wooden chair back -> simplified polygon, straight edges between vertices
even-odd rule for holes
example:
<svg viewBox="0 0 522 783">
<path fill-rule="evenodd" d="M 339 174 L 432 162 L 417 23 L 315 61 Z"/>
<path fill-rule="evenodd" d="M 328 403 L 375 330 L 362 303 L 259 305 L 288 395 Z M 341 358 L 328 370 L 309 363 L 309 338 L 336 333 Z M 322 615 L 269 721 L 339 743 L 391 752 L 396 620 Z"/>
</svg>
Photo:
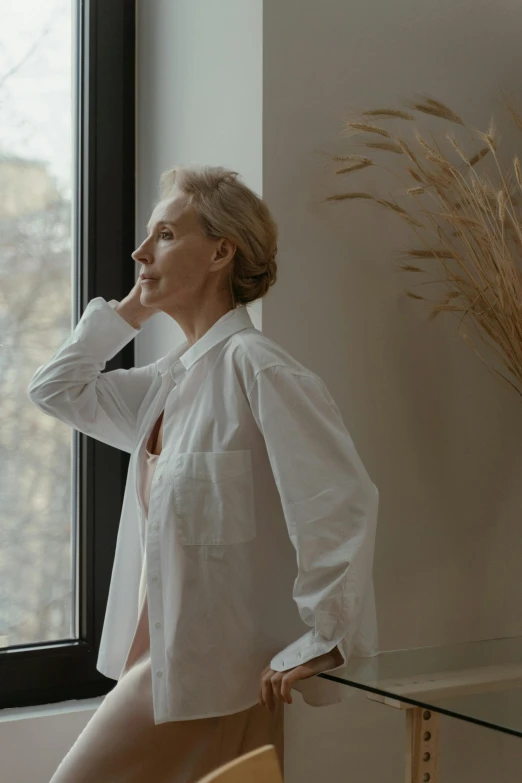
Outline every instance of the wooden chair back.
<svg viewBox="0 0 522 783">
<path fill-rule="evenodd" d="M 227 763 L 200 779 L 197 783 L 283 783 L 283 778 L 277 754 L 274 745 L 269 744 L 253 750 Z"/>
</svg>

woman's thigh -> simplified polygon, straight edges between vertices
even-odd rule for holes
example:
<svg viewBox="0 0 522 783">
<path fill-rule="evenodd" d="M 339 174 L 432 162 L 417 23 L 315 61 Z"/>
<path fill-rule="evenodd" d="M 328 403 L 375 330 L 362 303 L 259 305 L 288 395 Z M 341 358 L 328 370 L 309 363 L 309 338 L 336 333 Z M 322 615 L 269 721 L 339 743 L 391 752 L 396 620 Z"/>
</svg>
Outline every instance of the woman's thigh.
<svg viewBox="0 0 522 783">
<path fill-rule="evenodd" d="M 259 704 L 233 715 L 154 724 L 150 659 L 145 657 L 130 668 L 107 695 L 55 772 L 49 783 L 170 783 L 191 783 L 223 764 L 261 745 L 274 743 L 283 768 L 283 703 L 278 700 L 275 712 L 270 712 Z"/>
</svg>

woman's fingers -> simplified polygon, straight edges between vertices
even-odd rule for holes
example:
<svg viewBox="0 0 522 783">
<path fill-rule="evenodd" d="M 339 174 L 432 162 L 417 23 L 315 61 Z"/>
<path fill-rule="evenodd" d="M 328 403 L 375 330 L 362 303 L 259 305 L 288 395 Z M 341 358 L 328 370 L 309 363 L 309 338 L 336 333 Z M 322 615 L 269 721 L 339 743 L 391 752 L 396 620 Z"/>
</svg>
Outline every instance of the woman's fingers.
<svg viewBox="0 0 522 783">
<path fill-rule="evenodd" d="M 291 690 L 291 679 L 288 672 L 280 672 L 268 668 L 263 671 L 261 679 L 260 696 L 260 704 L 264 704 L 271 710 L 275 709 L 275 699 L 280 699 L 288 703 L 292 703 Z"/>
</svg>

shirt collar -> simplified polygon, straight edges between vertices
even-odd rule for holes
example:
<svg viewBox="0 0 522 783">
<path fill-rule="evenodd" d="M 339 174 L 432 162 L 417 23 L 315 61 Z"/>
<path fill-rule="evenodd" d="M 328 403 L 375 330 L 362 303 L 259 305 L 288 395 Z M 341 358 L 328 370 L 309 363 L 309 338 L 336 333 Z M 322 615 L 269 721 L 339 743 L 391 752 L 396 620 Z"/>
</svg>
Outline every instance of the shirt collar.
<svg viewBox="0 0 522 783">
<path fill-rule="evenodd" d="M 158 371 L 162 376 L 169 370 L 174 380 L 188 371 L 193 365 L 207 354 L 214 347 L 234 334 L 248 328 L 252 328 L 253 324 L 246 306 L 240 306 L 230 310 L 214 323 L 206 333 L 191 346 L 187 348 L 188 344 L 188 339 L 170 351 L 157 362 Z"/>
</svg>

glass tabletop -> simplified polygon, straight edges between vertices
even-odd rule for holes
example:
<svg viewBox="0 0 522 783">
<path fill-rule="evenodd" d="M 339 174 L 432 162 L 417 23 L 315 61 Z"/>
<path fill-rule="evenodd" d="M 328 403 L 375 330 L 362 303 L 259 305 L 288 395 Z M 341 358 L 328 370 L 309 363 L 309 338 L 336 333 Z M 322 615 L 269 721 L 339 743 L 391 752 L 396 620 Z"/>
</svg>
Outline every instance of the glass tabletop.
<svg viewBox="0 0 522 783">
<path fill-rule="evenodd" d="M 396 706 L 400 703 L 421 707 L 514 735 L 522 737 L 522 636 L 487 640 L 436 647 L 428 647 L 382 652 L 372 658 L 350 658 L 346 665 L 332 673 L 323 673 L 318 676 L 366 691 L 369 697 Z"/>
</svg>

